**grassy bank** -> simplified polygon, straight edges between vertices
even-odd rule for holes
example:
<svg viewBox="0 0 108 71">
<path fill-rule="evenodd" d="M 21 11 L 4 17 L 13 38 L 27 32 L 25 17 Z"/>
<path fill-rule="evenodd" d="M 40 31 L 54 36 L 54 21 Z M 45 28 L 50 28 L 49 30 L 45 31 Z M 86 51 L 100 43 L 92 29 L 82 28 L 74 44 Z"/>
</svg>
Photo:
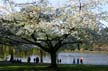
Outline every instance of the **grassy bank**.
<svg viewBox="0 0 108 71">
<path fill-rule="evenodd" d="M 9 63 L 11 64 L 4 63 L 0 63 L 0 71 L 108 71 L 108 66 L 106 65 L 76 65 L 64 64 L 58 65 L 58 69 L 53 69 L 48 67 L 49 64 L 29 64 L 25 63 L 21 64 L 17 64 L 16 63 L 14 64 L 13 64 Z"/>
</svg>

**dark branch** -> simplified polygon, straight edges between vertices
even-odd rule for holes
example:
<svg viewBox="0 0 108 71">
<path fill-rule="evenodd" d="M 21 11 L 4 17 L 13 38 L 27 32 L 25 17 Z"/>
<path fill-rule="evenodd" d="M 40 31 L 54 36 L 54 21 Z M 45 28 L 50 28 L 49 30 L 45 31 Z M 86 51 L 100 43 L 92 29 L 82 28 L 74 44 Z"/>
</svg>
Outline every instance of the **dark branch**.
<svg viewBox="0 0 108 71">
<path fill-rule="evenodd" d="M 81 6 L 82 8 L 81 3 L 81 1 L 79 0 L 79 5 L 80 3 L 79 8 L 79 13 L 81 10 Z"/>
<path fill-rule="evenodd" d="M 62 43 L 56 47 L 56 51 L 57 50 L 61 47 L 67 44 L 73 44 L 78 43 L 82 44 L 82 41 L 75 41 L 71 42 L 66 42 Z"/>
<path fill-rule="evenodd" d="M 35 45 L 39 47 L 45 51 L 49 52 L 49 49 L 42 45 L 40 41 L 40 43 L 35 41 L 35 42 L 32 41 L 26 38 L 21 38 L 26 41 L 28 42 L 24 44 L 31 44 Z"/>
<path fill-rule="evenodd" d="M 62 42 L 67 38 L 69 38 L 67 37 L 71 34 L 64 34 L 63 36 L 58 39 L 58 43 L 54 45 L 56 46 L 54 46 L 55 50 L 57 50 L 60 46 L 61 44 L 62 46 Z"/>
<path fill-rule="evenodd" d="M 37 38 L 35 36 L 35 30 L 31 35 L 32 39 L 35 41 L 37 41 Z"/>
</svg>

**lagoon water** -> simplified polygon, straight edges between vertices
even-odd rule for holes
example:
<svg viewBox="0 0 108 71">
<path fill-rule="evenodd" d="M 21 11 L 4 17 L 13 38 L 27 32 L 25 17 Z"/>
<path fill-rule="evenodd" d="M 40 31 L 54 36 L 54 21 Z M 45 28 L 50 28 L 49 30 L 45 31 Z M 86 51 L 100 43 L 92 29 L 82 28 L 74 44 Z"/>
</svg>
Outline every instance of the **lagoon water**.
<svg viewBox="0 0 108 71">
<path fill-rule="evenodd" d="M 83 63 L 86 64 L 100 65 L 108 65 L 108 54 L 104 54 L 100 53 L 101 54 L 93 53 L 68 53 L 60 52 L 59 54 L 58 52 L 57 58 L 62 60 L 61 63 L 62 64 L 73 64 L 73 58 L 75 58 L 77 62 L 77 58 L 83 57 Z M 47 55 L 46 54 L 43 58 L 43 62 L 46 63 L 50 63 L 50 61 L 51 61 L 49 56 Z M 40 57 L 36 55 L 29 56 L 31 57 L 31 62 L 33 62 L 33 59 L 36 57 Z M 23 61 L 21 62 L 27 62 L 27 58 L 19 58 Z M 9 61 L 9 58 L 8 59 Z"/>
<path fill-rule="evenodd" d="M 108 65 L 108 54 L 100 54 L 86 53 L 59 53 L 58 58 L 61 58 L 62 59 L 62 63 L 65 64 L 72 64 L 73 62 L 73 58 L 75 58 L 75 59 L 83 57 L 83 63 L 85 64 L 89 64 L 102 65 Z"/>
</svg>

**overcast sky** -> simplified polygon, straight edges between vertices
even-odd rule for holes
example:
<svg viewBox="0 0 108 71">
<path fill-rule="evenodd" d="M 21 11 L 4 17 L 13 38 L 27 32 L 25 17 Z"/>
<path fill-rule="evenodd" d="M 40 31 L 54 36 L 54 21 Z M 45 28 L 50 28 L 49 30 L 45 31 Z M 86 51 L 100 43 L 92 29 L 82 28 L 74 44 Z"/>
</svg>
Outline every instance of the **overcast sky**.
<svg viewBox="0 0 108 71">
<path fill-rule="evenodd" d="M 60 6 L 64 4 L 64 2 L 65 4 L 67 0 L 49 0 L 50 3 L 55 6 Z M 35 2 L 39 0 L 12 0 L 16 3 L 26 3 Z M 0 0 L 0 5 L 3 5 L 3 0 Z"/>
<path fill-rule="evenodd" d="M 53 6 L 58 7 L 63 5 L 64 3 L 65 5 L 67 0 L 49 0 L 49 1 Z M 39 1 L 37 0 L 12 0 L 16 3 L 29 3 Z M 108 13 L 108 5 L 103 5 L 105 6 L 101 6 L 101 11 L 107 11 Z M 4 5 L 3 2 L 3 0 L 0 0 L 0 4 L 1 6 Z M 102 22 L 107 24 L 107 26 L 108 26 L 107 22 L 101 21 Z"/>
</svg>

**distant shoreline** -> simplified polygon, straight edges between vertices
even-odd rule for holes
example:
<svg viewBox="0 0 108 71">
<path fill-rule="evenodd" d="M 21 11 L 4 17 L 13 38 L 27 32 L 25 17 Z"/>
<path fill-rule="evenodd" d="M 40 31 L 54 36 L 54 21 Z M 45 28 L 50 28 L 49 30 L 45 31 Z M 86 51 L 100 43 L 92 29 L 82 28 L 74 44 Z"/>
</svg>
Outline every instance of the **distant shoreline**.
<svg viewBox="0 0 108 71">
<path fill-rule="evenodd" d="M 82 51 L 72 51 L 66 50 L 64 51 L 60 51 L 62 52 L 75 53 L 101 53 L 108 54 L 108 51 L 90 51 L 86 50 Z"/>
</svg>

